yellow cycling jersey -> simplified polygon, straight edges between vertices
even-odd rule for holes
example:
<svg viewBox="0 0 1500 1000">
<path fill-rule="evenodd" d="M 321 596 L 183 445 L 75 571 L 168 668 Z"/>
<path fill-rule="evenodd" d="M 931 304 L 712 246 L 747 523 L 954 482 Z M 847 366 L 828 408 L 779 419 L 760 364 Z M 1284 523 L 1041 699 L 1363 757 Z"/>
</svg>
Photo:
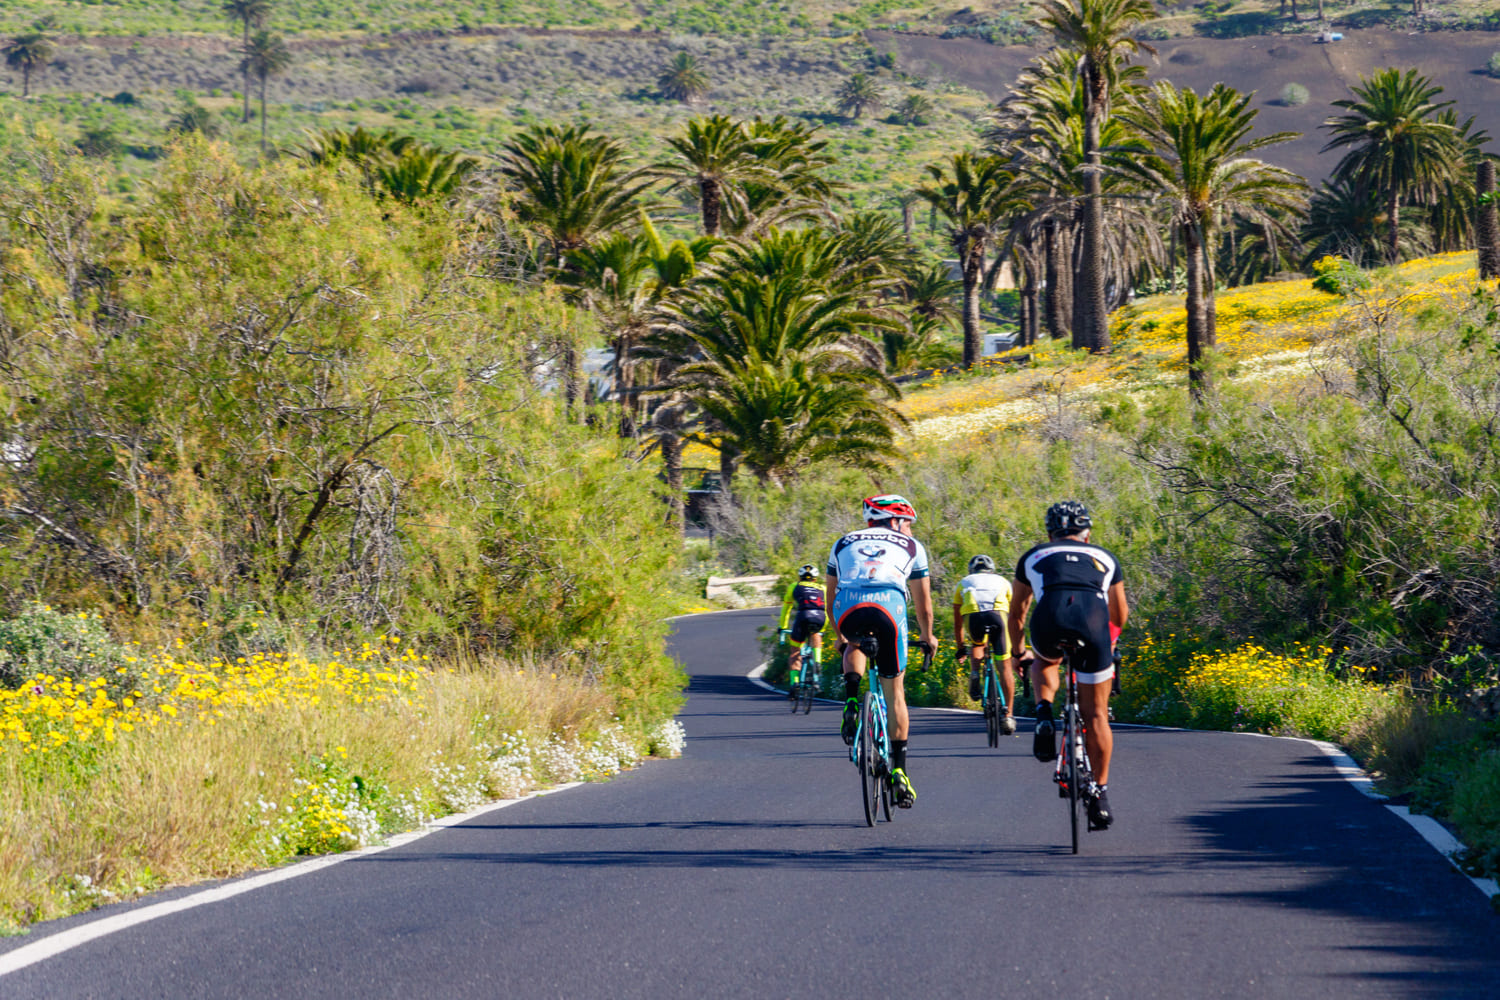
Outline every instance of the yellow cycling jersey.
<svg viewBox="0 0 1500 1000">
<path fill-rule="evenodd" d="M 964 616 L 978 612 L 999 611 L 1003 614 L 1008 611 L 1012 593 L 1010 581 L 1001 575 L 993 573 L 977 573 L 966 576 L 959 582 L 954 604 Z"/>
</svg>

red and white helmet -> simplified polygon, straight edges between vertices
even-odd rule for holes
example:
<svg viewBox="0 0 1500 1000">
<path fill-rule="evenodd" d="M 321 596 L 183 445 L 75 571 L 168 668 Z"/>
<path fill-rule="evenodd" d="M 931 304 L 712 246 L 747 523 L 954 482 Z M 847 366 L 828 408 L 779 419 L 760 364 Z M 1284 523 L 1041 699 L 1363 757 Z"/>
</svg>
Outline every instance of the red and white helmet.
<svg viewBox="0 0 1500 1000">
<path fill-rule="evenodd" d="M 917 514 L 910 502 L 902 496 L 895 494 L 886 494 L 868 498 L 863 501 L 864 518 L 867 522 L 888 520 L 895 518 L 905 519 L 914 522 Z"/>
</svg>

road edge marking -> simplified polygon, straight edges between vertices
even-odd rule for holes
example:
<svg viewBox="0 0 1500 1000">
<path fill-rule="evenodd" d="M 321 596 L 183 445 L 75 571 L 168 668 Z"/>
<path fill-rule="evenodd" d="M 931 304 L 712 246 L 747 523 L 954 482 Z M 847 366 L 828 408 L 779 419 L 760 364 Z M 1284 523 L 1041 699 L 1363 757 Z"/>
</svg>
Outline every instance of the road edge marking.
<svg viewBox="0 0 1500 1000">
<path fill-rule="evenodd" d="M 239 879 L 214 887 L 98 919 L 49 935 L 0 955 L 0 977 L 41 962 L 89 942 L 165 916 L 226 900 L 251 891 L 318 871 L 346 861 L 366 857 L 407 845 L 438 831 L 456 826 L 494 811 L 581 786 L 585 782 L 570 782 L 553 787 L 535 791 L 519 798 L 499 800 L 466 812 L 453 814 L 433 820 L 421 829 L 391 836 L 385 843 L 301 862 Z"/>
</svg>

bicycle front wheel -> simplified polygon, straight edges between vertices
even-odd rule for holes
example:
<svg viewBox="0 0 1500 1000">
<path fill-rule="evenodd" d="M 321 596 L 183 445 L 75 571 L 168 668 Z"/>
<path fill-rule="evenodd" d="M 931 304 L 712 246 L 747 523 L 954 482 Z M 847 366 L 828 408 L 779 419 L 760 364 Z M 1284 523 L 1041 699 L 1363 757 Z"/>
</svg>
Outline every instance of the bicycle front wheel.
<svg viewBox="0 0 1500 1000">
<path fill-rule="evenodd" d="M 861 779 L 861 793 L 867 826 L 874 826 L 877 818 L 877 812 L 883 778 L 878 772 L 876 755 L 877 751 L 871 696 L 867 694 L 861 709 L 860 723 L 859 764 Z"/>
</svg>

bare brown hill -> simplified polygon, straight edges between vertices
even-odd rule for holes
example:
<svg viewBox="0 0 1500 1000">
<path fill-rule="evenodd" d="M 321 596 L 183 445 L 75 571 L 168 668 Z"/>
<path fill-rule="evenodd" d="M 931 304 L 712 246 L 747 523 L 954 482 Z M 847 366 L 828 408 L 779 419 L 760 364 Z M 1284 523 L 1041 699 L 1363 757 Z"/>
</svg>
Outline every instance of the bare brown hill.
<svg viewBox="0 0 1500 1000">
<path fill-rule="evenodd" d="M 1481 127 L 1500 139 L 1500 82 L 1483 72 L 1487 59 L 1500 48 L 1500 35 L 1472 32 L 1404 34 L 1381 29 L 1347 31 L 1342 41 L 1318 44 L 1312 35 L 1267 36 L 1241 39 L 1179 38 L 1155 43 L 1159 56 L 1150 69 L 1152 77 L 1203 91 L 1220 82 L 1258 94 L 1260 132 L 1298 131 L 1303 137 L 1266 152 L 1267 158 L 1314 181 L 1326 177 L 1336 162 L 1335 154 L 1319 155 L 1327 136 L 1317 128 L 1333 111 L 1329 103 L 1350 96 L 1350 85 L 1380 69 L 1414 67 L 1446 88 L 1442 98 L 1454 100 L 1460 117 L 1474 116 Z M 993 47 L 978 41 L 905 34 L 871 33 L 872 43 L 897 51 L 899 68 L 908 73 L 943 77 L 1000 98 L 1035 52 L 1025 47 Z M 1306 88 L 1310 99 L 1300 106 L 1283 106 L 1278 99 L 1284 87 L 1292 82 Z"/>
</svg>

